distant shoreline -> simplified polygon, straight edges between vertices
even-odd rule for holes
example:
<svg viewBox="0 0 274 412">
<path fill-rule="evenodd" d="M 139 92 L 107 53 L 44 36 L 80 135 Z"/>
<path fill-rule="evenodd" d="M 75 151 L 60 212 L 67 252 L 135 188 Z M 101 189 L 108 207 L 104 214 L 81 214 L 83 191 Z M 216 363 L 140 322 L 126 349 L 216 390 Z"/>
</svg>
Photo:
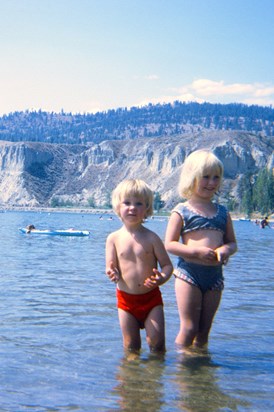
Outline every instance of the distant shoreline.
<svg viewBox="0 0 274 412">
<path fill-rule="evenodd" d="M 76 213 L 97 214 L 113 214 L 115 213 L 111 210 L 113 209 L 87 208 L 64 208 L 58 207 L 54 208 L 50 207 L 30 207 L 26 206 L 22 207 L 18 206 L 3 206 L 3 204 L 0 208 L 1 213 L 2 212 L 8 211 L 29 212 L 40 212 L 53 213 L 51 212 L 65 213 L 69 212 L 70 213 Z"/>
<path fill-rule="evenodd" d="M 58 207 L 54 208 L 50 207 L 46 207 L 10 206 L 6 206 L 2 205 L 0 208 L 0 212 L 12 211 L 25 212 L 37 212 L 54 213 L 52 212 L 61 213 L 81 213 L 99 215 L 115 215 L 112 209 L 90 208 L 83 208 L 85 207 L 79 208 L 66 208 Z M 252 216 L 253 217 L 248 218 L 243 214 L 238 213 L 234 212 L 230 212 L 231 218 L 236 221 L 239 220 L 251 220 L 249 221 L 261 220 L 264 216 L 260 215 L 260 216 L 256 215 Z M 170 211 L 165 211 L 159 214 L 154 213 L 154 216 L 159 216 L 163 218 L 168 218 L 170 214 Z M 268 216 L 270 222 L 274 222 L 274 213 Z"/>
</svg>

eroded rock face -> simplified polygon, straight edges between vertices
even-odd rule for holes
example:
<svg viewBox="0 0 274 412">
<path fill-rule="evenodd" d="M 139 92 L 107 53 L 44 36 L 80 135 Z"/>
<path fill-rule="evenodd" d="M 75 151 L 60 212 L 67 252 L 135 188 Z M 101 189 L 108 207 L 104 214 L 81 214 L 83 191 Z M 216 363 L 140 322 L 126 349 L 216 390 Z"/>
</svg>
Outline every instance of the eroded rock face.
<svg viewBox="0 0 274 412">
<path fill-rule="evenodd" d="M 263 167 L 274 168 L 273 139 L 259 137 L 253 134 L 241 132 L 222 132 L 211 131 L 179 136 L 175 137 L 146 139 L 106 141 L 99 144 L 87 145 L 62 145 L 24 142 L 22 143 L 0 142 L 0 204 L 5 205 L 38 206 L 48 206 L 54 197 L 86 205 L 89 198 L 93 198 L 97 205 L 102 205 L 107 202 L 114 187 L 123 179 L 133 177 L 143 178 L 156 191 L 160 193 L 168 208 L 178 200 L 177 187 L 181 166 L 186 156 L 193 151 L 202 148 L 209 148 L 220 158 L 225 167 L 224 184 L 224 190 L 235 194 L 240 176 L 247 173 L 256 174 Z"/>
</svg>

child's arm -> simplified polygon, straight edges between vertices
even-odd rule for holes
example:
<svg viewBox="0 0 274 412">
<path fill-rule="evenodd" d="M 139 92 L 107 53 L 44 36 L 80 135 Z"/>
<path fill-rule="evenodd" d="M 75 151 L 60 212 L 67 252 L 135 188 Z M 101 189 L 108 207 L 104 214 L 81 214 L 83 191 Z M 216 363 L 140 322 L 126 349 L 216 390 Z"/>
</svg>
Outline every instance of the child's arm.
<svg viewBox="0 0 274 412">
<path fill-rule="evenodd" d="M 233 226 L 232 220 L 229 214 L 228 215 L 228 219 L 226 228 L 226 232 L 224 238 L 224 244 L 216 249 L 215 252 L 216 252 L 217 260 L 223 264 L 227 264 L 229 257 L 237 251 L 237 244 Z"/>
<path fill-rule="evenodd" d="M 183 222 L 181 217 L 177 212 L 172 213 L 168 223 L 166 232 L 165 241 L 165 246 L 167 251 L 175 255 L 190 259 L 198 259 L 202 262 L 210 263 L 216 262 L 216 252 L 212 249 L 208 247 L 202 246 L 193 247 L 184 244 L 179 241 L 180 240 L 181 230 Z"/>
<path fill-rule="evenodd" d="M 115 245 L 114 240 L 114 235 L 110 234 L 107 239 L 106 244 L 106 274 L 109 278 L 112 281 L 117 283 L 119 281 L 120 277 L 120 273 L 118 269 L 118 263 Z"/>
<path fill-rule="evenodd" d="M 120 273 L 117 267 L 116 268 L 113 262 L 111 262 L 109 267 L 106 271 L 106 273 L 110 280 L 116 283 L 119 281 L 120 277 Z"/>
<path fill-rule="evenodd" d="M 154 267 L 153 271 L 154 275 L 150 276 L 144 281 L 144 285 L 149 288 L 162 285 L 169 280 L 172 274 L 173 270 L 173 266 L 164 246 L 164 245 L 160 238 L 155 234 L 154 250 L 155 256 L 161 268 L 161 271 Z"/>
<path fill-rule="evenodd" d="M 155 287 L 156 285 L 159 286 L 163 285 L 170 277 L 172 273 L 172 269 L 170 274 L 167 274 L 169 271 L 167 267 L 165 268 L 166 269 L 162 268 L 162 272 L 155 268 L 153 269 L 154 275 L 153 275 L 149 277 L 144 281 L 144 285 L 149 288 Z"/>
</svg>

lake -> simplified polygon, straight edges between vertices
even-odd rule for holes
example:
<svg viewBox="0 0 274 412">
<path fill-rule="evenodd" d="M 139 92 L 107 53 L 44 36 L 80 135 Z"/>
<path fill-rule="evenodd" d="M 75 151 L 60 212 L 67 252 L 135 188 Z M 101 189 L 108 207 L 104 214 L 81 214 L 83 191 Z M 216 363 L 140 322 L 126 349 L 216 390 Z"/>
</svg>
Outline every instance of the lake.
<svg viewBox="0 0 274 412">
<path fill-rule="evenodd" d="M 218 411 L 274 411 L 274 275 L 273 271 L 274 231 L 267 228 L 263 230 L 251 222 L 241 221 L 234 222 L 239 250 L 225 268 L 225 288 L 220 308 L 215 318 L 210 337 L 208 354 L 203 356 L 184 356 L 176 352 L 174 342 L 179 326 L 173 278 L 161 288 L 165 304 L 167 354 L 162 358 L 149 354 L 143 333 L 143 349 L 138 359 L 130 361 L 125 359 L 116 308 L 115 287 L 105 276 L 105 241 L 108 234 L 120 226 L 120 221 L 115 217 L 111 221 L 107 215 L 99 220 L 99 215 L 84 213 L 11 212 L 0 213 L 1 252 L 0 256 L 1 286 L 0 315 L 1 322 L 0 335 L 0 411 L 16 412 L 27 411 L 108 411 L 149 412 L 186 411 L 195 412 Z M 75 237 L 24 235 L 17 229 L 32 223 L 38 228 L 64 229 L 72 227 L 92 232 L 89 237 Z M 164 238 L 167 219 L 154 217 L 145 224 Z"/>
</svg>

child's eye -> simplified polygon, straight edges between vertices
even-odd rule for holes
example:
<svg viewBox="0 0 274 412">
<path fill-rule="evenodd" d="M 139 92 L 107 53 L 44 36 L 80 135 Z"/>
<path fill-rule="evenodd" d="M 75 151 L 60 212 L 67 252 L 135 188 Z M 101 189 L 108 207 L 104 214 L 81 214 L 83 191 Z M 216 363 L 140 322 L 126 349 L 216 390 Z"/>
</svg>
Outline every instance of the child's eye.
<svg viewBox="0 0 274 412">
<path fill-rule="evenodd" d="M 126 200 L 122 202 L 124 205 L 129 206 L 130 204 L 130 202 Z"/>
<path fill-rule="evenodd" d="M 144 204 L 141 202 L 136 202 L 136 206 L 142 206 Z"/>
</svg>

